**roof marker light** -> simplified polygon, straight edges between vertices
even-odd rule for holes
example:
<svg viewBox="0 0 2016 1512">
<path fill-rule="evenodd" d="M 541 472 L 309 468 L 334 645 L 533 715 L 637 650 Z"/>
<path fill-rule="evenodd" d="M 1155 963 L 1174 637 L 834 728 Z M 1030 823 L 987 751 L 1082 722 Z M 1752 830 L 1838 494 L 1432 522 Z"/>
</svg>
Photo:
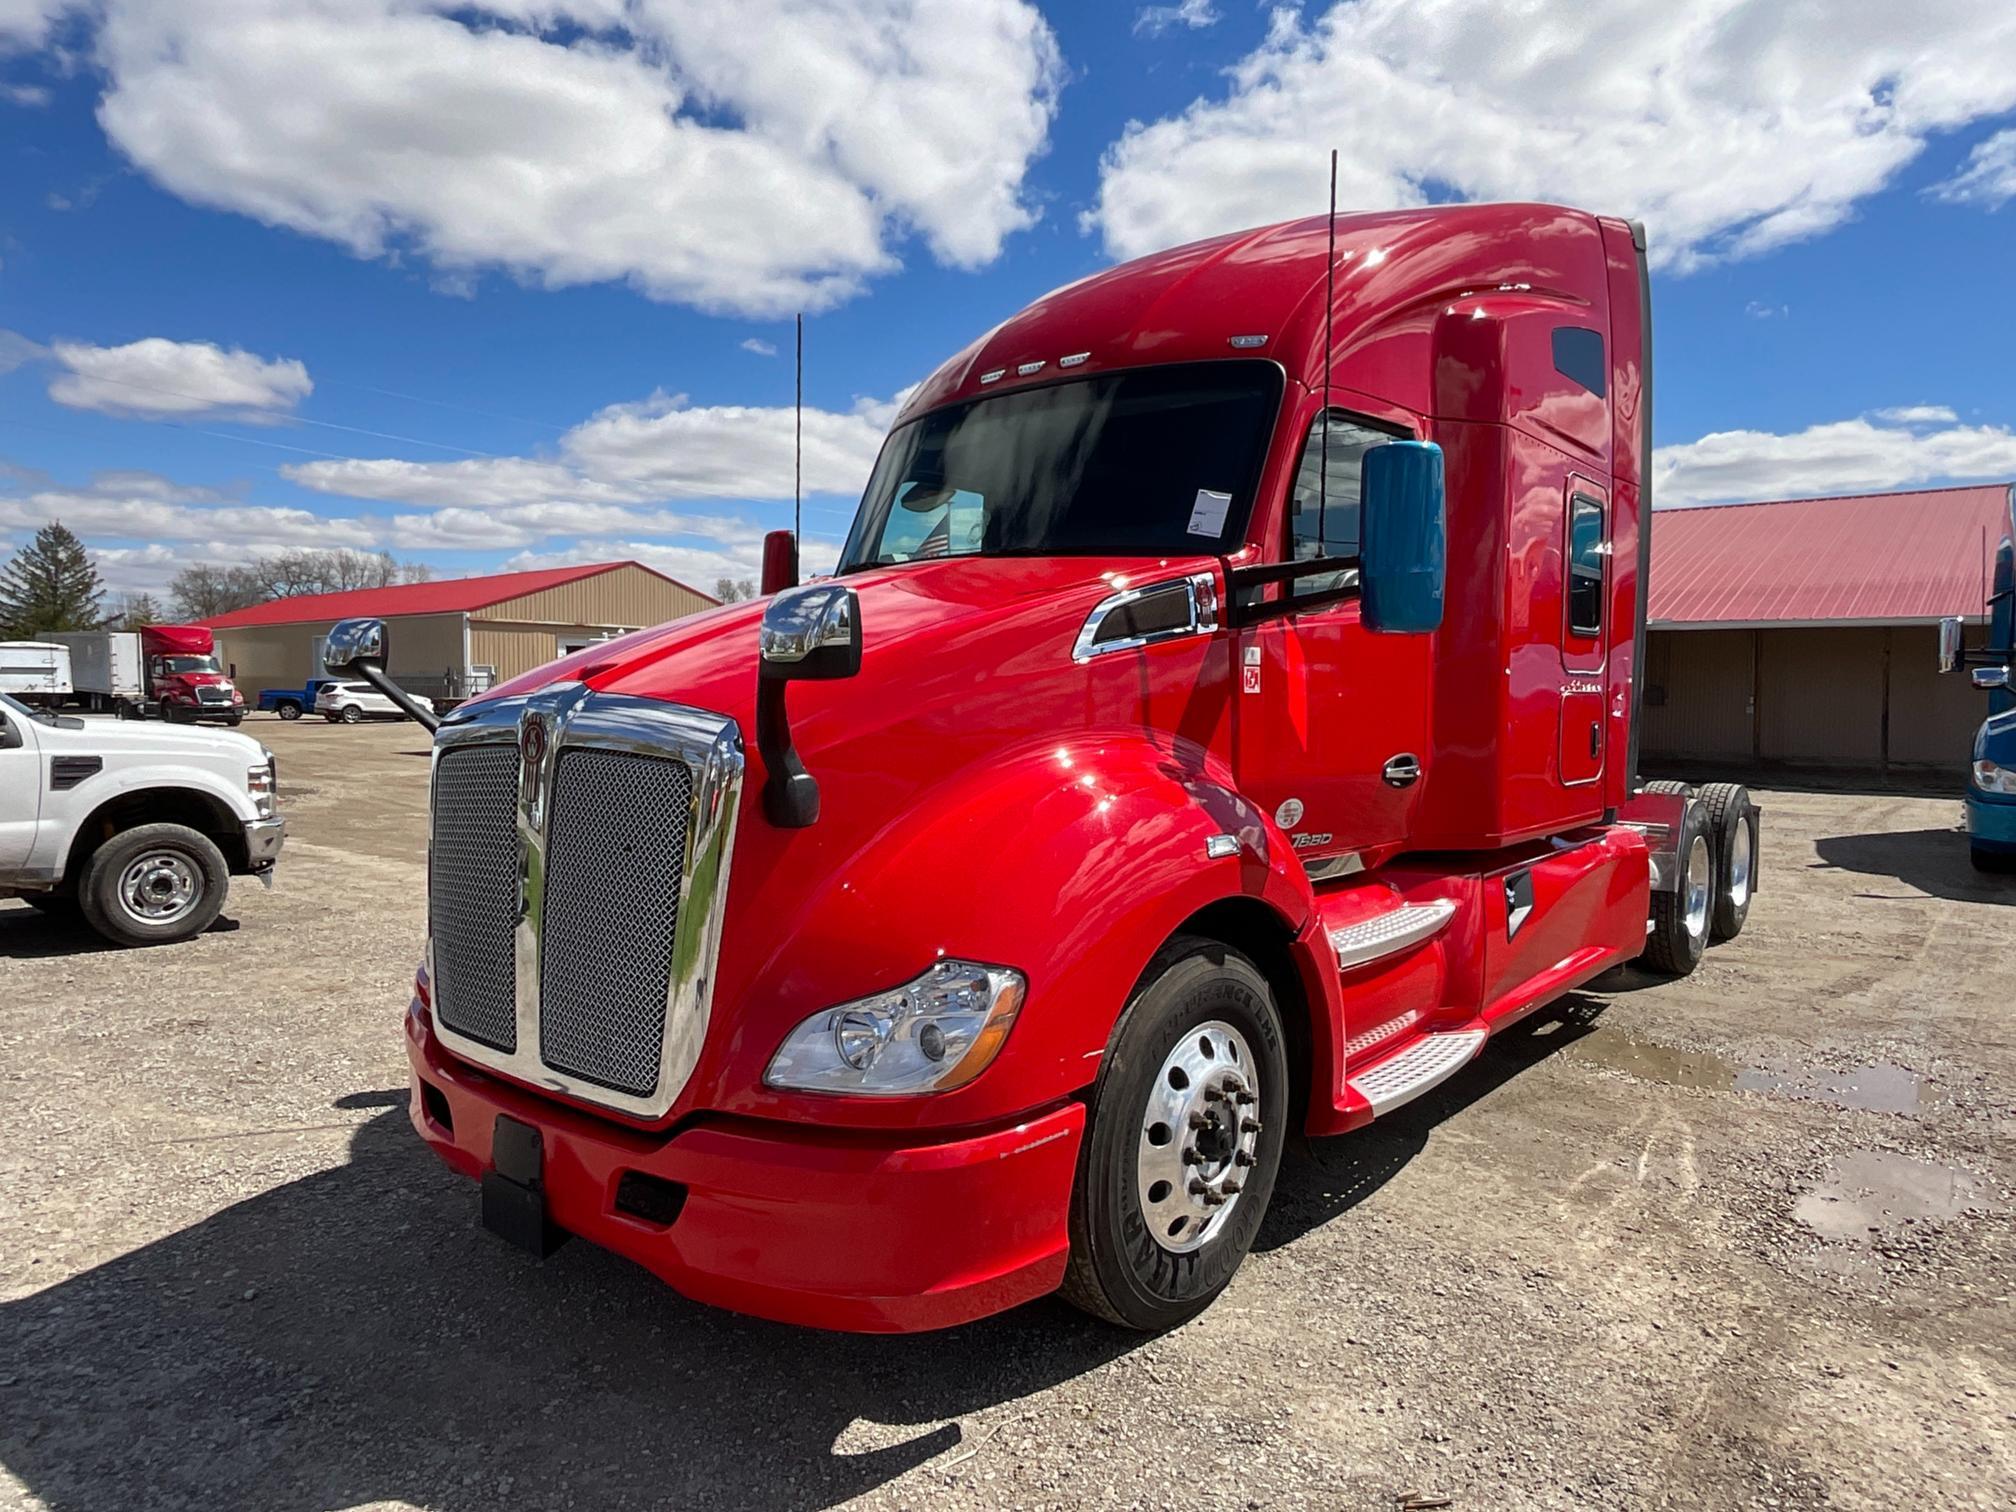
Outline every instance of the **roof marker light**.
<svg viewBox="0 0 2016 1512">
<path fill-rule="evenodd" d="M 1058 361 L 1059 368 L 1072 368 L 1083 364 L 1089 360 L 1090 352 L 1075 353 L 1061 357 Z"/>
<path fill-rule="evenodd" d="M 1244 334 L 1228 337 L 1228 344 L 1235 349 L 1254 349 L 1264 346 L 1269 339 L 1266 334 Z"/>
<path fill-rule="evenodd" d="M 979 382 L 984 385 L 994 383 L 1003 377 L 1005 373 L 1005 368 L 997 368 L 980 374 Z"/>
<path fill-rule="evenodd" d="M 1015 370 L 1018 376 L 1026 376 L 1036 373 L 1046 366 L 1046 360 L 1036 360 L 1019 364 Z"/>
</svg>

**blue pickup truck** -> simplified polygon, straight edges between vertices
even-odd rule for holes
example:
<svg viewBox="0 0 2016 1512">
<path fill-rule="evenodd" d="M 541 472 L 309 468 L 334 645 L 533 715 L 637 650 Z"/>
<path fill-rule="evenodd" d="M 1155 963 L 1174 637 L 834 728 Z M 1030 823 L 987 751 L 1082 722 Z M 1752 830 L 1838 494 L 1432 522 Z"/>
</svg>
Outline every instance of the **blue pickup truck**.
<svg viewBox="0 0 2016 1512">
<path fill-rule="evenodd" d="M 302 688 L 267 688 L 258 695 L 257 706 L 258 710 L 275 712 L 284 720 L 296 720 L 314 709 L 317 690 L 324 684 L 336 679 L 318 676 L 310 679 Z"/>
<path fill-rule="evenodd" d="M 1952 618 L 1941 624 L 1940 665 L 1943 672 L 1968 663 L 1973 685 L 1989 692 L 1989 713 L 1975 736 L 1963 807 L 1973 866 L 1983 872 L 2016 872 L 2016 690 L 2011 687 L 2013 651 L 2016 647 L 2016 487 L 2012 487 L 2009 528 L 1997 551 L 1988 613 L 1989 633 L 1985 649 L 1971 653 L 1961 651 L 1961 621 Z"/>
</svg>

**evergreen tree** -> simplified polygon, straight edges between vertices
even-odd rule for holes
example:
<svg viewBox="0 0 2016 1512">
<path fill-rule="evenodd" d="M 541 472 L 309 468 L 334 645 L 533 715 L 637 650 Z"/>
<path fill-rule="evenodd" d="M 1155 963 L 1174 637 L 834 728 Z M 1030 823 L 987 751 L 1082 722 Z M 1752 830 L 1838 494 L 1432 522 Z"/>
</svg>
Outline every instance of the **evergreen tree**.
<svg viewBox="0 0 2016 1512">
<path fill-rule="evenodd" d="M 31 542 L 19 550 L 0 574 L 0 630 L 8 638 L 27 638 L 44 632 L 95 629 L 101 624 L 102 583 L 78 536 L 54 520 L 39 529 Z"/>
<path fill-rule="evenodd" d="M 126 596 L 108 623 L 116 620 L 120 629 L 131 631 L 147 626 L 168 623 L 167 616 L 156 600 L 149 594 L 142 592 Z"/>
</svg>

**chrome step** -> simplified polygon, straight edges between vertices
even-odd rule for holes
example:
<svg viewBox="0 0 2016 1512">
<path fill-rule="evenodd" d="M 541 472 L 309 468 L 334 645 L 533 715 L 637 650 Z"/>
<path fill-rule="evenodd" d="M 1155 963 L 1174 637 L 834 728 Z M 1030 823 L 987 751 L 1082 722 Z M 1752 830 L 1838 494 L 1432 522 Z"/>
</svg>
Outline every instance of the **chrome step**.
<svg viewBox="0 0 2016 1512">
<path fill-rule="evenodd" d="M 1429 1091 L 1474 1059 L 1488 1035 L 1482 1028 L 1428 1034 L 1390 1058 L 1349 1078 L 1349 1086 L 1371 1105 L 1375 1115 L 1382 1114 Z"/>
<path fill-rule="evenodd" d="M 1404 949 L 1431 937 L 1446 924 L 1456 911 L 1456 902 L 1449 899 L 1436 899 L 1421 903 L 1409 903 L 1330 932 L 1340 971 L 1348 969 Z"/>
</svg>

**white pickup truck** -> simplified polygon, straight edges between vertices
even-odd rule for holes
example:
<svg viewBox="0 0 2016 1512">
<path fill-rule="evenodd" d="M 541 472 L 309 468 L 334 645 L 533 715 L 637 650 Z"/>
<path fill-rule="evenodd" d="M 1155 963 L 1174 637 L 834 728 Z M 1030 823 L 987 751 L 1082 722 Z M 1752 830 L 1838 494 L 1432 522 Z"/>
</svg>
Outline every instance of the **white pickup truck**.
<svg viewBox="0 0 2016 1512">
<path fill-rule="evenodd" d="M 122 945 L 180 941 L 208 927 L 225 903 L 230 875 L 254 875 L 269 883 L 284 840 L 284 821 L 275 814 L 277 774 L 272 754 L 250 737 L 218 731 L 36 714 L 12 697 L 0 695 L 0 898 L 18 897 L 55 916 L 76 909 L 97 932 Z"/>
</svg>

